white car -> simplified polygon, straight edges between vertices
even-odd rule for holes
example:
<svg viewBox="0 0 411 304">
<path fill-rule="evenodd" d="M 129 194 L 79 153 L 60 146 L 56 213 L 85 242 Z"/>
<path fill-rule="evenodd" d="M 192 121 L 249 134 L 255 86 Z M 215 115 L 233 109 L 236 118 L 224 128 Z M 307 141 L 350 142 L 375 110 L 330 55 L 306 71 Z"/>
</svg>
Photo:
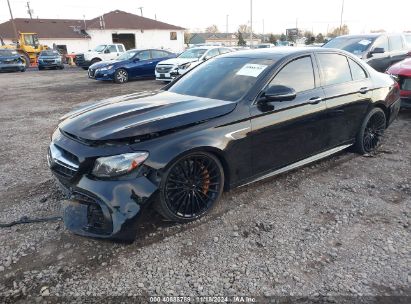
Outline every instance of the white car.
<svg viewBox="0 0 411 304">
<path fill-rule="evenodd" d="M 169 59 L 161 62 L 157 64 L 155 71 L 156 79 L 161 81 L 168 82 L 172 81 L 175 78 L 185 73 L 199 64 L 205 61 L 221 54 L 230 53 L 236 50 L 226 47 L 216 46 L 205 46 L 201 47 L 190 48 L 181 54 L 176 58 Z"/>
<path fill-rule="evenodd" d="M 92 50 L 76 55 L 76 65 L 81 67 L 86 70 L 93 64 L 100 61 L 104 61 L 116 59 L 119 56 L 125 52 L 125 48 L 123 44 L 102 44 L 104 45 L 99 45 Z"/>
</svg>

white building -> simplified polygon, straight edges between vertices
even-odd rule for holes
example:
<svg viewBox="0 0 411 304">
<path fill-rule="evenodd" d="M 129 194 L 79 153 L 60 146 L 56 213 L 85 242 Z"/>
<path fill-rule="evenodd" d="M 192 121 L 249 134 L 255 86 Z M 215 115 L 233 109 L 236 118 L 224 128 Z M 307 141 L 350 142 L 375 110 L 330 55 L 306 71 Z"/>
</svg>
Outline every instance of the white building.
<svg viewBox="0 0 411 304">
<path fill-rule="evenodd" d="M 37 33 L 41 44 L 47 45 L 51 47 L 55 44 L 60 49 L 69 54 L 81 52 L 91 49 L 100 44 L 117 43 L 123 43 L 127 49 L 161 48 L 175 52 L 181 52 L 184 48 L 184 28 L 172 25 L 136 15 L 118 10 L 116 10 L 90 20 L 45 19 L 15 18 L 16 30 L 22 32 Z M 0 24 L 0 35 L 6 44 L 12 43 L 13 40 L 16 40 L 11 20 Z"/>
</svg>

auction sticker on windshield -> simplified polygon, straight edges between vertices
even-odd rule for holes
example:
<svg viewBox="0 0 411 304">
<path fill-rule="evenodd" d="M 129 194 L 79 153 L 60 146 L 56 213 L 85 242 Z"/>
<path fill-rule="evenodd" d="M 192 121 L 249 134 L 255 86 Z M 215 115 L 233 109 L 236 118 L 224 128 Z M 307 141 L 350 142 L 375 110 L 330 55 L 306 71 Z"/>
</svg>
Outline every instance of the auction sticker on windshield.
<svg viewBox="0 0 411 304">
<path fill-rule="evenodd" d="M 237 75 L 254 77 L 258 77 L 265 68 L 267 68 L 267 65 L 251 64 L 246 64 L 235 74 Z"/>
</svg>

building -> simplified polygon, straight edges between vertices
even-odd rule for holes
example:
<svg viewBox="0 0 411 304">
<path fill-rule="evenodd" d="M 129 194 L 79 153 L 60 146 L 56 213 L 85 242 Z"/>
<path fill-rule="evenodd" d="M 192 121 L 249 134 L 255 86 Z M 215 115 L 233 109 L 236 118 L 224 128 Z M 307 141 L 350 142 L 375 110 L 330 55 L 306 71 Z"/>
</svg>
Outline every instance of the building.
<svg viewBox="0 0 411 304">
<path fill-rule="evenodd" d="M 234 33 L 192 33 L 189 40 L 189 45 L 200 44 L 212 44 L 230 46 L 238 46 L 238 32 Z M 262 39 L 261 35 L 253 33 L 253 45 L 261 43 Z M 243 39 L 246 41 L 247 45 L 250 45 L 250 34 L 248 33 L 243 34 Z"/>
<path fill-rule="evenodd" d="M 39 42 L 52 47 L 54 43 L 60 49 L 68 53 L 77 53 L 91 49 L 100 44 L 117 43 L 123 43 L 127 49 L 137 48 L 141 49 L 148 48 L 160 48 L 176 52 L 181 52 L 184 48 L 184 28 L 118 10 L 116 10 L 90 20 L 50 19 L 40 19 L 16 18 L 15 21 L 17 31 L 24 32 L 34 32 L 38 34 Z M 6 44 L 12 43 L 15 37 L 11 20 L 0 24 L 0 35 Z"/>
</svg>

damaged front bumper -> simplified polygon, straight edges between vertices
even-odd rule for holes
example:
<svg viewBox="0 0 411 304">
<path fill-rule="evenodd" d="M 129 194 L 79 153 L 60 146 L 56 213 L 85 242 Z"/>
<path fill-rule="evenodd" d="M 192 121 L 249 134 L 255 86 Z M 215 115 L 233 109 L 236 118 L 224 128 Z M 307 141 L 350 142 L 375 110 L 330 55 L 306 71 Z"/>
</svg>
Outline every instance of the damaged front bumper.
<svg viewBox="0 0 411 304">
<path fill-rule="evenodd" d="M 65 226 L 74 233 L 83 236 L 133 241 L 136 234 L 135 222 L 144 206 L 157 190 L 157 186 L 144 174 L 138 174 L 134 177 L 120 180 L 107 180 L 97 179 L 88 173 L 94 160 L 87 155 L 91 147 L 80 147 L 83 149 L 75 149 L 80 144 L 60 136 L 50 144 L 48 155 L 48 165 L 69 199 L 63 202 L 63 217 Z M 81 151 L 85 156 L 76 156 L 70 151 Z"/>
</svg>

